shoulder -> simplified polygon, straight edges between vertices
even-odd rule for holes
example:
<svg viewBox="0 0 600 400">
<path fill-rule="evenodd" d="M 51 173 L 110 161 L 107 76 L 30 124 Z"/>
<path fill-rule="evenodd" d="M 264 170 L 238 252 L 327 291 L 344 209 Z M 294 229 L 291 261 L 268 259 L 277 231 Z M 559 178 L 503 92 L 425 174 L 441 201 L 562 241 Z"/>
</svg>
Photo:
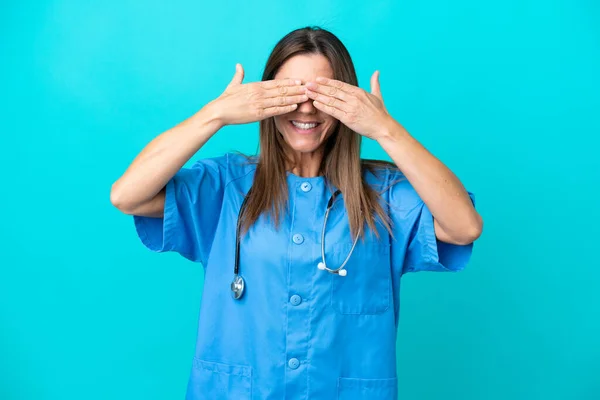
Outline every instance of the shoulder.
<svg viewBox="0 0 600 400">
<path fill-rule="evenodd" d="M 419 205 L 422 201 L 410 182 L 398 167 L 393 163 L 381 160 L 372 160 L 362 159 L 363 174 L 367 183 L 375 190 L 389 200 L 390 204 L 393 208 L 405 209 L 411 209 Z"/>
<path fill-rule="evenodd" d="M 365 180 L 369 185 L 375 189 L 380 189 L 380 191 L 385 191 L 399 182 L 406 180 L 404 175 L 394 163 L 382 160 L 366 159 L 361 159 L 362 172 Z"/>
<path fill-rule="evenodd" d="M 213 173 L 220 175 L 226 183 L 247 175 L 256 169 L 256 157 L 252 156 L 248 156 L 241 153 L 233 152 L 229 152 L 222 155 L 211 157 L 202 158 L 194 162 L 190 168 L 191 169 L 202 170 L 209 170 Z"/>
<path fill-rule="evenodd" d="M 235 174 L 245 174 L 255 170 L 257 165 L 258 160 L 257 156 L 252 156 L 246 155 L 242 153 L 236 152 L 225 153 L 225 155 L 228 159 L 229 170 Z"/>
</svg>

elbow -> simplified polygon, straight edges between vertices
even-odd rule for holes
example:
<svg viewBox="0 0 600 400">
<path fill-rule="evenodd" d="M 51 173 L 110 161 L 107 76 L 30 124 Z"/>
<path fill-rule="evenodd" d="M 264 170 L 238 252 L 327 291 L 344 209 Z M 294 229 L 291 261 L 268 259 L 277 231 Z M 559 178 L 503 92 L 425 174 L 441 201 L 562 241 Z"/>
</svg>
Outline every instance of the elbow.
<svg viewBox="0 0 600 400">
<path fill-rule="evenodd" d="M 470 244 L 477 240 L 481 235 L 483 231 L 483 221 L 480 215 L 478 213 L 477 217 L 474 222 L 472 222 L 465 226 L 460 231 L 456 231 L 453 235 L 449 235 L 449 239 L 446 241 L 449 243 L 465 246 Z"/>
<path fill-rule="evenodd" d="M 458 245 L 469 245 L 478 239 L 481 235 L 483 228 L 483 222 L 479 214 L 474 214 L 477 216 L 473 220 L 468 222 L 464 221 L 458 226 L 451 230 L 447 230 L 440 225 L 438 221 L 434 219 L 436 237 L 440 240 L 446 243 Z"/>
<path fill-rule="evenodd" d="M 474 242 L 481 236 L 483 229 L 483 221 L 480 215 L 476 213 L 476 220 L 469 225 L 468 229 L 465 229 L 464 233 L 457 239 L 457 244 L 466 245 L 470 244 Z"/>
<path fill-rule="evenodd" d="M 112 205 L 118 209 L 120 209 L 122 204 L 121 195 L 119 191 L 117 186 L 117 182 L 116 182 L 112 184 L 110 192 L 110 201 Z"/>
<path fill-rule="evenodd" d="M 124 200 L 124 196 L 117 181 L 111 186 L 110 195 L 110 201 L 112 205 L 120 211 L 126 214 L 129 214 L 128 209 Z"/>
</svg>

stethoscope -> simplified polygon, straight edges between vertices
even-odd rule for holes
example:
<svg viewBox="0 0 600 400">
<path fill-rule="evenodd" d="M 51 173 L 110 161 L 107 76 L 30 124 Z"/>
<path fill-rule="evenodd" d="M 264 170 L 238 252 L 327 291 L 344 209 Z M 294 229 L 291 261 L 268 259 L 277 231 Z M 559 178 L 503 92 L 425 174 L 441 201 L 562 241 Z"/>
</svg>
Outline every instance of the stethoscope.
<svg viewBox="0 0 600 400">
<path fill-rule="evenodd" d="M 338 268 L 332 269 L 328 268 L 325 257 L 325 234 L 327 221 L 330 210 L 332 207 L 337 196 L 341 194 L 341 190 L 336 190 L 330 198 L 328 202 L 321 234 L 321 260 L 316 267 L 320 270 L 324 270 L 333 274 L 337 274 L 340 276 L 346 276 L 348 271 L 344 268 L 351 256 L 357 243 L 362 227 L 360 227 L 349 253 L 344 261 Z M 234 277 L 231 286 L 232 297 L 237 300 L 241 298 L 245 289 L 245 281 L 239 273 L 239 263 L 240 241 L 239 234 L 241 223 L 241 216 L 245 207 L 247 200 L 249 196 L 247 194 L 242 203 L 238 216 L 236 228 L 236 249 L 234 269 Z"/>
</svg>

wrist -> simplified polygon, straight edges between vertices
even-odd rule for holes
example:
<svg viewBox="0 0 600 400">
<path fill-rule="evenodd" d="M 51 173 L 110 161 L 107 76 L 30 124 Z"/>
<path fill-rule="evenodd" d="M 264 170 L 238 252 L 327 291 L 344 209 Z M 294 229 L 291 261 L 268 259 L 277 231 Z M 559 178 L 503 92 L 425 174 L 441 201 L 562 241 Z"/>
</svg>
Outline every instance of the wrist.
<svg viewBox="0 0 600 400">
<path fill-rule="evenodd" d="M 217 131 L 226 125 L 223 120 L 218 105 L 215 100 L 208 103 L 195 114 L 192 117 L 192 124 L 198 128 L 203 130 L 206 129 Z"/>
<path fill-rule="evenodd" d="M 376 139 L 381 145 L 381 141 L 394 141 L 404 136 L 409 134 L 397 121 L 390 117 L 387 121 L 381 125 L 380 133 Z"/>
</svg>

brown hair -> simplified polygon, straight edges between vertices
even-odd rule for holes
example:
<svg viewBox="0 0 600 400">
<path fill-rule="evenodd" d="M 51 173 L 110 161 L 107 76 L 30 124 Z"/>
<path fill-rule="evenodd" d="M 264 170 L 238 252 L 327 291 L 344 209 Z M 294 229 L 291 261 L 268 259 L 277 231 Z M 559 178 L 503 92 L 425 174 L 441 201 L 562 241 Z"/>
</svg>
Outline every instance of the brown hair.
<svg viewBox="0 0 600 400">
<path fill-rule="evenodd" d="M 396 168 L 395 164 L 379 160 L 366 160 L 360 158 L 361 135 L 339 122 L 334 131 L 324 144 L 324 154 L 321 162 L 319 174 L 325 177 L 326 182 L 331 183 L 341 191 L 347 212 L 352 238 L 357 234 L 359 226 L 363 227 L 360 237 L 365 238 L 364 222 L 370 227 L 379 239 L 379 235 L 375 225 L 375 216 L 379 216 L 386 229 L 391 233 L 390 218 L 378 202 L 380 195 L 366 183 L 363 175 L 364 167 L 375 173 L 375 169 L 388 168 Z M 285 165 L 287 161 L 285 150 L 287 144 L 277 130 L 273 117 L 260 121 L 260 150 L 252 188 L 248 196 L 247 203 L 241 218 L 241 232 L 245 233 L 263 212 L 267 212 L 278 229 L 282 212 L 287 209 L 288 193 Z M 263 81 L 273 79 L 280 67 L 291 57 L 302 54 L 319 54 L 325 56 L 330 62 L 334 74 L 334 78 L 358 87 L 358 81 L 352 60 L 346 48 L 334 34 L 318 27 L 305 27 L 291 32 L 278 42 L 269 56 L 262 78 Z"/>
</svg>

